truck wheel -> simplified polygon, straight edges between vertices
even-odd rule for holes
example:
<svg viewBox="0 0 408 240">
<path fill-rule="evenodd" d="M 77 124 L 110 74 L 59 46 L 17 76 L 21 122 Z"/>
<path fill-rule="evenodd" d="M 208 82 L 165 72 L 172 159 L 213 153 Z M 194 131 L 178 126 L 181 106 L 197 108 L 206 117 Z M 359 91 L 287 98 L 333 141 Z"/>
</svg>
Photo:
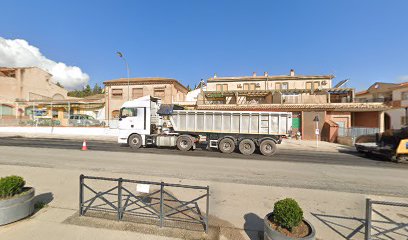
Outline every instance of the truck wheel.
<svg viewBox="0 0 408 240">
<path fill-rule="evenodd" d="M 277 149 L 275 142 L 271 140 L 263 140 L 260 145 L 260 151 L 263 155 L 268 156 L 274 155 L 276 153 Z"/>
<path fill-rule="evenodd" d="M 136 149 L 140 148 L 142 145 L 142 138 L 141 136 L 137 134 L 134 134 L 130 136 L 128 140 L 128 143 L 131 148 Z"/>
<path fill-rule="evenodd" d="M 232 153 L 235 149 L 235 143 L 232 139 L 228 138 L 225 138 L 221 140 L 219 144 L 219 150 L 223 153 Z"/>
<path fill-rule="evenodd" d="M 242 154 L 247 155 L 251 155 L 255 150 L 255 144 L 252 140 L 248 139 L 243 139 L 239 144 L 239 149 Z"/>
<path fill-rule="evenodd" d="M 188 151 L 192 148 L 193 142 L 191 137 L 185 135 L 181 135 L 183 136 L 178 137 L 176 143 L 178 149 L 182 151 Z"/>
</svg>

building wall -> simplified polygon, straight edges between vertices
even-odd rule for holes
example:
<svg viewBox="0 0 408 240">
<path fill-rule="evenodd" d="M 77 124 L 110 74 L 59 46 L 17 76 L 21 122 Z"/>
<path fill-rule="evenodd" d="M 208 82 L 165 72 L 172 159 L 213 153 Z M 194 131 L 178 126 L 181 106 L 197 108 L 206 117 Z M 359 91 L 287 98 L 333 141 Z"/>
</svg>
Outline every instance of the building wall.
<svg viewBox="0 0 408 240">
<path fill-rule="evenodd" d="M 0 96 L 10 100 L 21 99 L 27 101 L 32 100 L 33 96 L 37 96 L 38 99 L 42 96 L 52 98 L 57 94 L 65 99 L 68 91 L 63 88 L 57 86 L 56 84 L 52 83 L 51 75 L 44 71 L 38 68 L 20 68 L 15 70 L 15 77 L 6 77 L 0 76 Z"/>
<path fill-rule="evenodd" d="M 307 112 L 309 111 L 303 111 L 302 114 L 302 139 L 307 140 L 315 140 L 316 138 L 315 129 L 316 131 L 316 122 L 313 121 L 317 114 L 319 117 L 318 127 L 320 132 L 321 133 L 325 122 L 326 117 L 326 113 L 325 111 L 321 111 L 317 112 L 313 111 Z M 321 134 L 318 136 L 319 141 L 320 139 L 321 141 Z"/>
<path fill-rule="evenodd" d="M 390 116 L 390 128 L 393 129 L 399 129 L 403 126 L 405 125 L 404 118 L 405 120 L 406 113 L 404 108 L 399 108 L 395 109 L 387 110 L 388 111 L 384 112 Z"/>
<path fill-rule="evenodd" d="M 376 128 L 380 127 L 380 112 L 354 112 L 352 118 L 353 116 L 352 126 L 355 127 L 361 127 Z"/>
<path fill-rule="evenodd" d="M 138 84 L 134 84 L 129 86 L 130 100 L 138 98 L 137 96 L 133 97 L 133 89 L 143 89 L 143 96 L 149 95 L 161 98 L 163 104 L 170 104 L 174 102 L 180 102 L 184 101 L 186 96 L 187 92 L 178 88 L 173 84 Z M 112 111 L 119 111 L 124 102 L 128 101 L 128 85 L 114 85 L 112 86 L 105 86 L 105 103 L 107 104 L 105 116 L 112 120 Z M 164 97 L 155 96 L 155 89 L 164 89 Z M 116 90 L 122 90 L 122 97 L 117 97 L 112 94 Z"/>
<path fill-rule="evenodd" d="M 351 112 L 340 112 L 328 111 L 326 114 L 326 121 L 329 120 L 330 120 L 338 124 L 340 128 L 341 127 L 350 128 L 351 126 Z"/>
</svg>

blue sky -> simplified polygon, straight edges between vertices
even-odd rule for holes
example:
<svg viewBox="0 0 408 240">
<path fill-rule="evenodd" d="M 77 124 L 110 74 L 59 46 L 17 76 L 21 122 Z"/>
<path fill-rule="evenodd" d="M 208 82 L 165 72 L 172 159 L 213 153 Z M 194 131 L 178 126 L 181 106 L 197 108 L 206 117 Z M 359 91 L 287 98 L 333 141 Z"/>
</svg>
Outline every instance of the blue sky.
<svg viewBox="0 0 408 240">
<path fill-rule="evenodd" d="M 215 73 L 219 76 L 235 76 L 250 75 L 254 71 L 260 74 L 267 70 L 271 75 L 288 74 L 292 67 L 299 74 L 336 74 L 335 83 L 346 78 L 352 79 L 347 85 L 362 90 L 375 81 L 396 82 L 408 81 L 408 1 L 343 0 L 333 1 L 237 1 L 177 1 L 47 1 L 18 1 L 1 1 L 2 13 L 0 17 L 0 37 L 8 39 L 20 38 L 39 48 L 47 58 L 79 67 L 90 76 L 91 84 L 126 76 L 125 66 L 115 54 L 118 49 L 128 58 L 132 77 L 162 76 L 176 78 L 184 84 L 193 85 Z"/>
</svg>

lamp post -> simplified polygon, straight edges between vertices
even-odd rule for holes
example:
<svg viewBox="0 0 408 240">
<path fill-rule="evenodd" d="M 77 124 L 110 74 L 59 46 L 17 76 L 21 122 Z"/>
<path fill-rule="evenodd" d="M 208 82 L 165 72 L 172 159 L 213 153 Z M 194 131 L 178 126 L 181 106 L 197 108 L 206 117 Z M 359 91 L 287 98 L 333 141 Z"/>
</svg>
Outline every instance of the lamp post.
<svg viewBox="0 0 408 240">
<path fill-rule="evenodd" d="M 316 148 L 318 148 L 319 136 L 320 133 L 319 128 L 319 122 L 320 120 L 318 115 L 317 114 L 313 120 L 316 124 L 315 134 L 316 136 Z"/>
<path fill-rule="evenodd" d="M 128 64 L 126 59 L 122 53 L 123 52 L 117 51 L 117 54 L 125 63 L 127 71 L 127 77 L 128 83 L 127 87 L 128 89 L 127 93 L 128 97 L 128 102 L 130 99 L 130 86 L 129 88 L 130 82 L 130 72 Z"/>
</svg>

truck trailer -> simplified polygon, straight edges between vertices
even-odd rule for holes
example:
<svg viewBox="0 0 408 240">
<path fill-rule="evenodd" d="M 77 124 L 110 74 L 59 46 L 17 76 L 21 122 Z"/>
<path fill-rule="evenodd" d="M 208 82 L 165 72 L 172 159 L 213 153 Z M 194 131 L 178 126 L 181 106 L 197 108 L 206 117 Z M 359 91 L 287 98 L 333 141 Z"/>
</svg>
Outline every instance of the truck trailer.
<svg viewBox="0 0 408 240">
<path fill-rule="evenodd" d="M 126 144 L 135 149 L 146 146 L 165 147 L 176 147 L 182 151 L 188 151 L 196 148 L 198 144 L 207 144 L 207 148 L 214 148 L 219 150 L 224 153 L 231 153 L 238 149 L 242 154 L 249 155 L 253 153 L 257 148 L 264 155 L 269 156 L 275 154 L 277 150 L 276 145 L 281 143 L 283 138 L 287 137 L 291 129 L 292 123 L 292 114 L 289 112 L 266 112 L 244 111 L 217 111 L 185 110 L 181 107 L 176 105 L 161 104 L 161 100 L 150 96 L 145 96 L 134 100 L 125 102 L 120 109 L 119 120 L 119 130 L 118 143 L 122 144 Z"/>
</svg>

